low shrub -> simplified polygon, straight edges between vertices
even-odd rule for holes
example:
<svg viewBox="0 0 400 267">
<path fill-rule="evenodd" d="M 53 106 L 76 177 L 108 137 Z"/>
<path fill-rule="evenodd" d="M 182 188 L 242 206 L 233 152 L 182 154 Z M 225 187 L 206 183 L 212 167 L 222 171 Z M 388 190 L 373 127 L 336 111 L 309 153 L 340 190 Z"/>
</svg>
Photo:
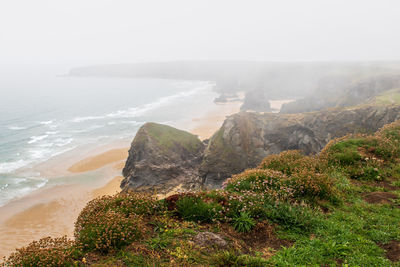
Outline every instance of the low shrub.
<svg viewBox="0 0 400 267">
<path fill-rule="evenodd" d="M 267 202 L 265 206 L 266 218 L 271 221 L 278 224 L 280 228 L 294 232 L 301 233 L 309 233 L 315 228 L 318 223 L 318 218 L 310 208 L 298 205 L 293 205 L 286 203 L 273 203 L 267 204 Z"/>
<path fill-rule="evenodd" d="M 176 203 L 176 207 L 178 215 L 185 220 L 191 221 L 202 222 L 210 222 L 214 219 L 216 219 L 221 216 L 222 209 L 221 205 L 212 202 L 208 203 L 204 202 L 200 197 L 196 196 L 186 196 L 179 199 Z"/>
<path fill-rule="evenodd" d="M 234 228 L 237 232 L 244 233 L 250 232 L 256 224 L 255 220 L 252 218 L 251 218 L 249 214 L 245 212 L 241 212 L 240 215 L 233 218 L 232 223 Z"/>
<path fill-rule="evenodd" d="M 334 179 L 324 173 L 319 173 L 306 169 L 293 172 L 291 176 L 288 176 L 278 171 L 263 169 L 249 169 L 240 174 L 235 175 L 226 182 L 226 190 L 243 194 L 247 196 L 252 192 L 257 193 L 256 198 L 261 198 L 261 194 L 265 198 L 272 199 L 278 201 L 309 201 L 314 202 L 318 200 L 333 200 L 337 198 L 338 192 L 335 187 Z"/>
<path fill-rule="evenodd" d="M 318 162 L 316 158 L 308 156 L 304 156 L 301 151 L 295 150 L 290 150 L 288 151 L 284 151 L 277 155 L 269 155 L 263 160 L 259 166 L 260 169 L 269 169 L 279 171 L 289 176 L 297 172 L 305 170 L 314 170 L 314 171 L 319 169 Z"/>
<path fill-rule="evenodd" d="M 102 253 L 106 253 L 112 250 L 118 250 L 140 238 L 142 234 L 143 224 L 141 215 L 134 214 L 127 216 L 123 213 L 110 210 L 105 213 L 99 213 L 91 215 L 89 220 L 82 220 L 82 217 L 78 218 L 75 230 L 75 238 L 77 243 L 82 247 L 84 251 L 97 251 Z"/>
<path fill-rule="evenodd" d="M 254 192 L 262 194 L 267 195 L 271 198 L 275 199 L 286 200 L 292 197 L 292 189 L 288 185 L 288 177 L 279 171 L 258 169 L 250 169 L 238 174 L 233 176 L 227 180 L 226 190 L 233 192 L 245 193 L 250 192 Z"/>
<path fill-rule="evenodd" d="M 293 174 L 290 179 L 290 186 L 293 191 L 293 197 L 296 199 L 303 199 L 316 200 L 320 199 L 331 200 L 335 200 L 338 194 L 334 181 L 331 177 L 326 174 L 317 173 L 310 171 L 305 170 L 300 172 Z"/>
<path fill-rule="evenodd" d="M 241 252 L 229 251 L 223 251 L 223 252 L 216 254 L 213 258 L 213 266 L 221 266 L 219 267 L 228 266 L 233 266 L 237 267 L 241 266 L 252 267 L 258 267 L 271 266 L 268 262 L 268 261 L 263 258 L 239 253 Z"/>
<path fill-rule="evenodd" d="M 74 246 L 74 242 L 66 238 L 68 237 L 54 238 L 47 237 L 33 242 L 27 246 L 16 250 L 16 252 L 12 253 L 5 262 L 3 266 L 36 266 L 40 267 L 55 266 L 72 266 L 75 260 L 79 255 L 79 251 Z"/>
</svg>

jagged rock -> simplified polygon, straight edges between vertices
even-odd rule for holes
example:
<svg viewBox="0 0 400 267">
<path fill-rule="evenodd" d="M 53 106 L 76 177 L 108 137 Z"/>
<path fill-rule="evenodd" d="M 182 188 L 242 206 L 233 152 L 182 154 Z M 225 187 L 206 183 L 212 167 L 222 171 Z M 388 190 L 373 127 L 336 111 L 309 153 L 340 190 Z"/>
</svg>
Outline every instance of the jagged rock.
<svg viewBox="0 0 400 267">
<path fill-rule="evenodd" d="M 193 242 L 199 247 L 205 247 L 222 248 L 226 248 L 228 244 L 222 237 L 214 233 L 210 232 L 200 232 L 193 238 Z"/>
<path fill-rule="evenodd" d="M 347 109 L 333 109 L 315 112 L 296 114 L 278 114 L 268 113 L 262 114 L 242 112 L 228 117 L 221 128 L 211 138 L 206 148 L 199 172 L 205 185 L 215 188 L 220 187 L 225 179 L 248 168 L 256 167 L 266 155 L 279 153 L 286 150 L 297 149 L 301 150 L 308 154 L 318 153 L 332 138 L 340 137 L 350 133 L 371 133 L 376 131 L 384 125 L 400 118 L 400 106 L 387 106 L 375 107 L 371 107 Z"/>
<path fill-rule="evenodd" d="M 146 123 L 138 131 L 132 143 L 129 151 L 129 155 L 123 170 L 124 179 L 121 184 L 121 188 L 126 189 L 142 190 L 164 192 L 168 191 L 181 184 L 192 188 L 201 181 L 198 180 L 198 167 L 201 161 L 204 148 L 204 144 L 196 136 L 184 131 L 179 130 L 169 126 L 153 123 Z"/>
</svg>

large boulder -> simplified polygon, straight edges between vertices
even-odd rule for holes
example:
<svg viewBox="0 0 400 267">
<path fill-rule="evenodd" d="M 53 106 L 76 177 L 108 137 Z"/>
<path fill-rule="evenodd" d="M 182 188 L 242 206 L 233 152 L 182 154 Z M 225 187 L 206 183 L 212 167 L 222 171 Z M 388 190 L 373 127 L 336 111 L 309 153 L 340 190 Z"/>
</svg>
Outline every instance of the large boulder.
<svg viewBox="0 0 400 267">
<path fill-rule="evenodd" d="M 153 191 L 164 192 L 182 184 L 185 186 L 195 186 L 198 182 L 198 167 L 202 159 L 202 155 L 204 148 L 204 144 L 200 141 L 198 137 L 189 133 L 169 126 L 153 123 L 146 123 L 138 131 L 132 143 L 129 151 L 129 155 L 123 170 L 124 180 L 122 181 L 121 188 L 126 189 Z"/>
</svg>

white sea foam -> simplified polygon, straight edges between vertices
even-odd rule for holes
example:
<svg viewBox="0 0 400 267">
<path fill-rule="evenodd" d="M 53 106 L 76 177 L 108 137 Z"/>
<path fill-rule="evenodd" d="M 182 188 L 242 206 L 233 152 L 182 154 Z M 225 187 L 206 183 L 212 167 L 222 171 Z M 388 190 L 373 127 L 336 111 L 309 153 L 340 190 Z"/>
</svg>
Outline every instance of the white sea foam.
<svg viewBox="0 0 400 267">
<path fill-rule="evenodd" d="M 101 125 L 95 124 L 97 125 L 94 125 L 87 127 L 83 129 L 74 130 L 71 132 L 76 133 L 84 133 L 88 132 L 101 128 L 102 128 L 106 125 Z"/>
<path fill-rule="evenodd" d="M 4 162 L 0 163 L 0 173 L 6 174 L 8 173 L 12 173 L 12 172 L 21 168 L 29 164 L 29 162 L 21 159 L 21 160 L 10 162 Z"/>
<path fill-rule="evenodd" d="M 107 118 L 104 116 L 86 116 L 84 117 L 77 117 L 73 119 L 72 118 L 72 122 L 78 123 L 87 121 L 92 120 L 97 120 Z"/>
<path fill-rule="evenodd" d="M 48 137 L 48 136 L 46 133 L 45 135 L 37 136 L 33 136 L 29 138 L 32 140 L 28 141 L 28 144 L 32 144 L 44 139 Z"/>
<path fill-rule="evenodd" d="M 48 120 L 50 121 L 44 121 L 38 122 L 43 125 L 48 125 L 53 123 L 55 121 L 51 120 Z"/>
<path fill-rule="evenodd" d="M 60 132 L 56 131 L 48 131 L 44 134 L 50 135 L 54 135 Z"/>
<path fill-rule="evenodd" d="M 72 138 L 57 138 L 55 141 L 55 142 L 58 147 L 62 147 L 69 144 L 73 142 L 75 140 Z"/>
<path fill-rule="evenodd" d="M 191 90 L 187 91 L 180 92 L 173 95 L 168 96 L 160 98 L 153 102 L 145 104 L 140 106 L 114 112 L 108 114 L 103 116 L 91 116 L 77 117 L 71 120 L 73 122 L 78 123 L 93 120 L 99 120 L 107 118 L 131 118 L 144 115 L 148 112 L 160 107 L 170 104 L 174 101 L 178 99 L 188 97 L 196 94 L 205 90 L 209 90 L 213 83 L 206 82 L 201 85 Z"/>
<path fill-rule="evenodd" d="M 60 151 L 58 151 L 52 154 L 51 157 L 54 157 L 61 154 L 65 153 L 74 149 L 78 147 L 77 146 L 74 146 L 70 147 Z"/>
<path fill-rule="evenodd" d="M 9 126 L 8 129 L 13 130 L 22 130 L 27 129 L 27 127 L 13 126 Z"/>
<path fill-rule="evenodd" d="M 148 112 L 169 104 L 173 103 L 177 99 L 183 98 L 194 95 L 209 88 L 210 85 L 207 82 L 207 85 L 201 86 L 191 90 L 182 92 L 169 96 L 160 98 L 153 102 L 136 107 L 127 109 L 126 110 L 122 110 L 105 115 L 110 118 L 132 118 L 144 115 Z"/>
<path fill-rule="evenodd" d="M 39 160 L 43 160 L 48 158 L 48 156 L 51 152 L 52 150 L 48 148 L 43 148 L 37 147 L 37 148 L 30 150 L 29 153 L 32 159 L 36 160 L 35 161 Z"/>
<path fill-rule="evenodd" d="M 4 205 L 10 201 L 21 197 L 38 189 L 43 187 L 47 184 L 48 180 L 49 179 L 42 178 L 44 179 L 25 179 L 23 184 L 14 182 L 18 180 L 18 178 L 13 178 L 8 180 L 10 181 L 4 185 L 0 188 L 1 191 L 5 191 L 8 193 L 6 194 L 0 194 L 0 207 Z"/>
<path fill-rule="evenodd" d="M 121 123 L 127 124 L 131 124 L 135 126 L 139 126 L 144 124 L 146 122 L 141 122 L 129 120 L 130 121 L 121 121 Z"/>
</svg>

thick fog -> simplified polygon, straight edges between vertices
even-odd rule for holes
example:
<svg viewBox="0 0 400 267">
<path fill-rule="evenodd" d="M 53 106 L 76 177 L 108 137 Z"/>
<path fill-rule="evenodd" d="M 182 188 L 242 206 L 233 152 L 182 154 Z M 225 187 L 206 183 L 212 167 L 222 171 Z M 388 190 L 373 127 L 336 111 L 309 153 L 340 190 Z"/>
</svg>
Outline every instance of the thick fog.
<svg viewBox="0 0 400 267">
<path fill-rule="evenodd" d="M 304 0 L 300 1 L 290 0 L 269 1 L 243 0 L 149 0 L 143 1 L 121 0 L 3 0 L 0 3 L 0 64 L 5 65 L 65 64 L 70 66 L 130 62 L 183 60 L 231 60 L 296 61 L 315 61 L 400 60 L 400 1 L 396 0 Z"/>
</svg>

